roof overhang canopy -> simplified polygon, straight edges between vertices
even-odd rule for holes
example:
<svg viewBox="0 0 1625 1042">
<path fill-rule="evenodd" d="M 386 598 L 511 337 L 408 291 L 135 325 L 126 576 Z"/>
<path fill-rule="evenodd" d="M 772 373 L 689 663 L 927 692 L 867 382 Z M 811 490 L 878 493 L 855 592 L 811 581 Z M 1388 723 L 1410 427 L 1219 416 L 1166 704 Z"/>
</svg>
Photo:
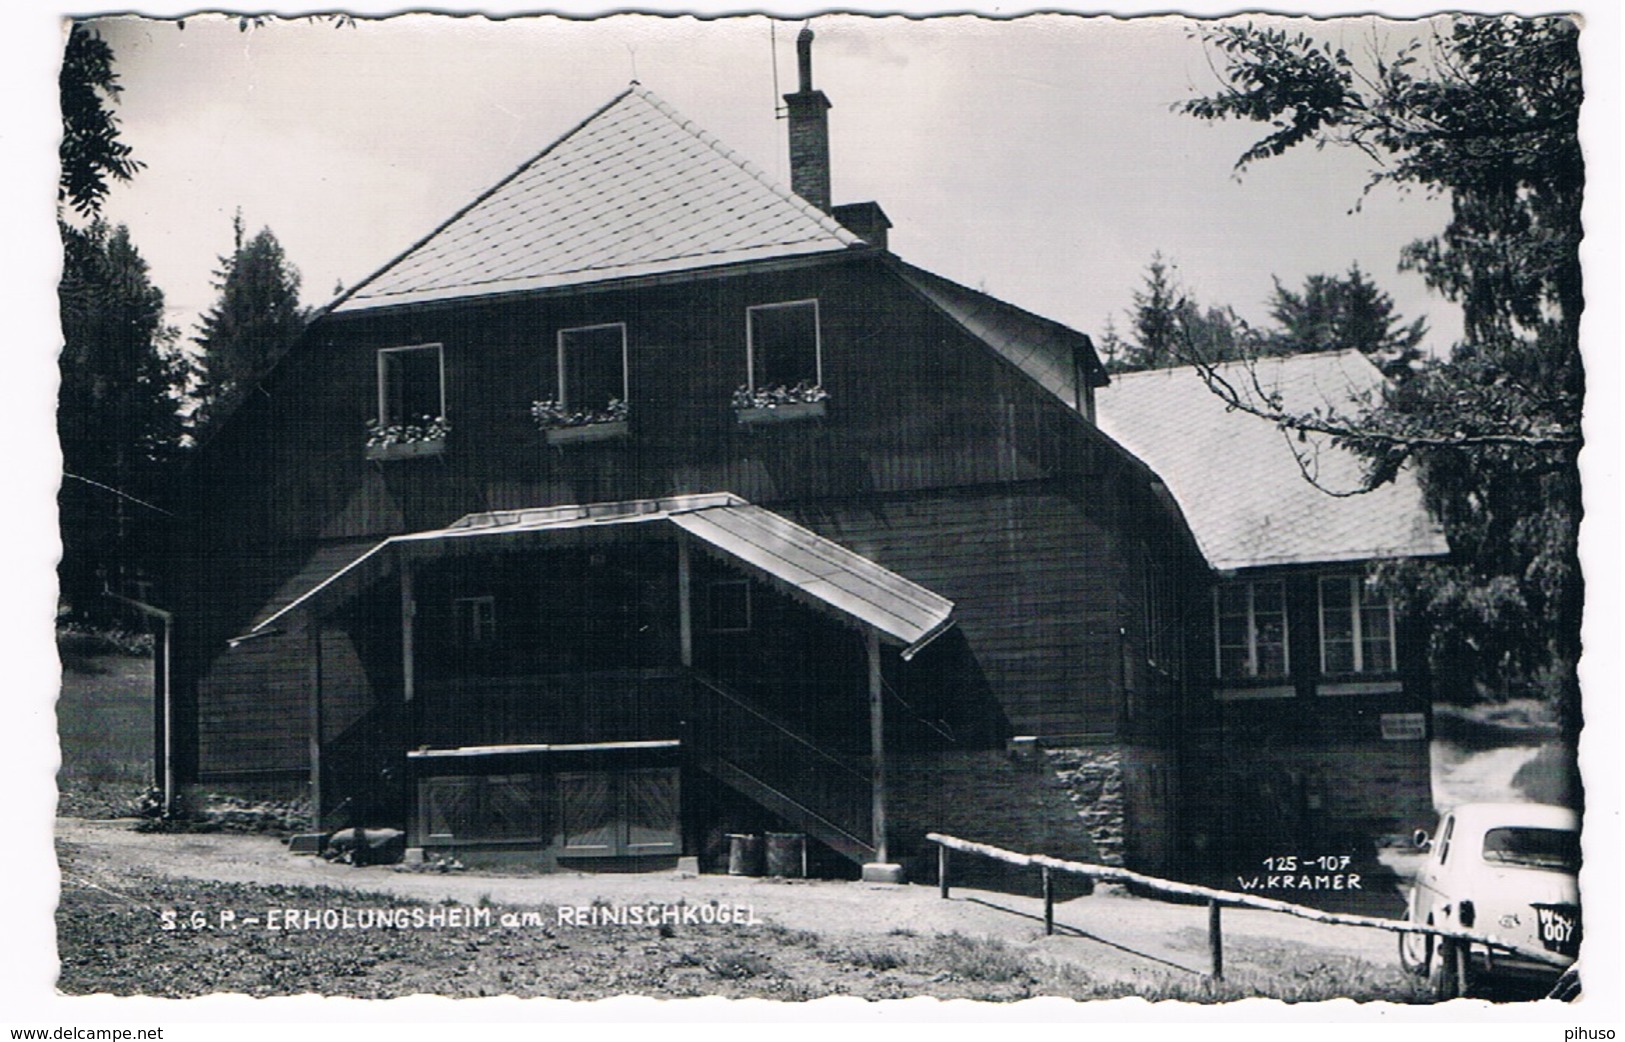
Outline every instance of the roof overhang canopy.
<svg viewBox="0 0 1625 1042">
<path fill-rule="evenodd" d="M 340 604 L 406 562 L 439 558 L 451 554 L 533 544 L 542 546 L 637 526 L 652 537 L 685 535 L 703 550 L 746 571 L 800 601 L 857 629 L 873 629 L 886 642 L 900 646 L 907 660 L 951 626 L 952 602 L 852 551 L 730 493 L 471 514 L 443 529 L 389 537 L 343 566 L 254 627 L 245 637 L 266 634 L 280 622 L 291 623 L 320 614 L 324 605 Z"/>
</svg>

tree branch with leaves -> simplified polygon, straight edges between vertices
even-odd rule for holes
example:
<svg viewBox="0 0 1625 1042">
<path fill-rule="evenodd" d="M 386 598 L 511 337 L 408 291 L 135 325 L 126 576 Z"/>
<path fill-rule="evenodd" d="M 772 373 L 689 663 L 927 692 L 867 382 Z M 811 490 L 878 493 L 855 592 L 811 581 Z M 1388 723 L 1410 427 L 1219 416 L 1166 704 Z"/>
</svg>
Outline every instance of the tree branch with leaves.
<svg viewBox="0 0 1625 1042">
<path fill-rule="evenodd" d="M 1374 38 L 1366 54 L 1354 55 L 1306 30 L 1228 21 L 1196 29 L 1221 84 L 1215 92 L 1174 106 L 1194 118 L 1265 123 L 1271 129 L 1238 157 L 1235 171 L 1302 146 L 1356 149 L 1371 160 L 1367 192 L 1385 184 L 1449 197 L 1452 216 L 1439 234 L 1408 245 L 1398 262 L 1464 311 L 1464 338 L 1448 355 L 1397 369 L 1386 393 L 1345 417 L 1293 411 L 1209 361 L 1193 359 L 1212 389 L 1231 406 L 1277 424 L 1284 432 L 1325 435 L 1366 457 L 1366 488 L 1391 480 L 1401 466 L 1413 466 L 1453 548 L 1448 562 L 1395 562 L 1382 569 L 1396 595 L 1425 617 L 1432 633 L 1436 675 L 1474 680 L 1481 692 L 1537 692 L 1553 699 L 1570 731 L 1579 728 L 1578 660 L 1583 591 L 1577 548 L 1581 503 L 1578 463 L 1585 380 L 1578 338 L 1583 300 L 1579 249 L 1585 172 L 1577 129 L 1582 93 L 1577 24 L 1566 17 L 1456 16 L 1435 18 L 1428 33 L 1391 51 Z"/>
</svg>

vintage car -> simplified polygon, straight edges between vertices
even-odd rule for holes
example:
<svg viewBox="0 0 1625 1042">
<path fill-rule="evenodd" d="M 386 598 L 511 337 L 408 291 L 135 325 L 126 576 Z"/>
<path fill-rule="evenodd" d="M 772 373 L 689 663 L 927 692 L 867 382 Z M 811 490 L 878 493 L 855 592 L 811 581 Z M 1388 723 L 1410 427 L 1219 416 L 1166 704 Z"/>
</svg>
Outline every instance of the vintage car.
<svg viewBox="0 0 1625 1042">
<path fill-rule="evenodd" d="M 1460 995 L 1463 988 L 1498 981 L 1554 982 L 1577 955 L 1581 938 L 1578 884 L 1580 845 L 1578 816 L 1571 809 L 1535 804 L 1485 804 L 1465 804 L 1443 814 L 1434 837 L 1419 829 L 1415 843 L 1428 853 L 1413 884 L 1407 911 L 1407 921 L 1470 932 L 1506 945 L 1453 942 L 1422 933 L 1402 933 L 1399 946 L 1402 964 L 1412 972 L 1429 977 L 1438 998 Z"/>
</svg>

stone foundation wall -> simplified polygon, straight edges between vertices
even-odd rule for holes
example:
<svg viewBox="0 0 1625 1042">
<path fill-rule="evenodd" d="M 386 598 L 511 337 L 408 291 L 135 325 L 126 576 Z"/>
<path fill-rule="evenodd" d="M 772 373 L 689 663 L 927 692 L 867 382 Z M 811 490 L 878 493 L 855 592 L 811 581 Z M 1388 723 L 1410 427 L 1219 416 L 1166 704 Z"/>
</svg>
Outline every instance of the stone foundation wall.
<svg viewBox="0 0 1625 1042">
<path fill-rule="evenodd" d="M 888 765 L 891 857 L 905 865 L 912 881 L 934 880 L 936 847 L 924 841 L 925 833 L 936 831 L 1021 852 L 1040 852 L 1073 860 L 1098 861 L 1100 854 L 1064 787 L 1041 754 L 1012 755 L 999 749 L 932 753 L 899 758 Z M 998 880 L 1009 873 L 995 861 L 956 854 L 953 874 L 967 884 L 1021 890 L 1036 882 L 1036 871 L 1019 869 L 1019 886 L 1005 886 Z"/>
<path fill-rule="evenodd" d="M 1121 750 L 1115 746 L 1048 749 L 1044 751 L 1047 763 L 1091 837 L 1103 864 L 1120 865 L 1124 863 L 1125 833 L 1124 773 Z"/>
</svg>

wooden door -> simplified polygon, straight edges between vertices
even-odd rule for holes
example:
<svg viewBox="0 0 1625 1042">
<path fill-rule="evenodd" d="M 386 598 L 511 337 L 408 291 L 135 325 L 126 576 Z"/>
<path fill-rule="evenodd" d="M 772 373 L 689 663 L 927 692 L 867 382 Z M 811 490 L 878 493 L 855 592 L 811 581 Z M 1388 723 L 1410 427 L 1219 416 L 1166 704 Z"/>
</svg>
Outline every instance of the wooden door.
<svg viewBox="0 0 1625 1042">
<path fill-rule="evenodd" d="M 624 834 L 624 852 L 630 855 L 680 854 L 678 771 L 671 768 L 651 768 L 628 771 L 621 775 Z"/>
<path fill-rule="evenodd" d="M 584 856 L 612 856 L 618 852 L 618 826 L 616 808 L 616 795 L 612 783 L 613 775 L 603 772 L 582 772 L 557 775 L 557 783 L 560 804 L 561 854 Z"/>
<path fill-rule="evenodd" d="M 641 768 L 618 771 L 575 772 L 556 776 L 560 808 L 560 856 L 600 857 L 667 855 L 680 854 L 680 807 L 678 771 L 674 768 Z"/>
</svg>

